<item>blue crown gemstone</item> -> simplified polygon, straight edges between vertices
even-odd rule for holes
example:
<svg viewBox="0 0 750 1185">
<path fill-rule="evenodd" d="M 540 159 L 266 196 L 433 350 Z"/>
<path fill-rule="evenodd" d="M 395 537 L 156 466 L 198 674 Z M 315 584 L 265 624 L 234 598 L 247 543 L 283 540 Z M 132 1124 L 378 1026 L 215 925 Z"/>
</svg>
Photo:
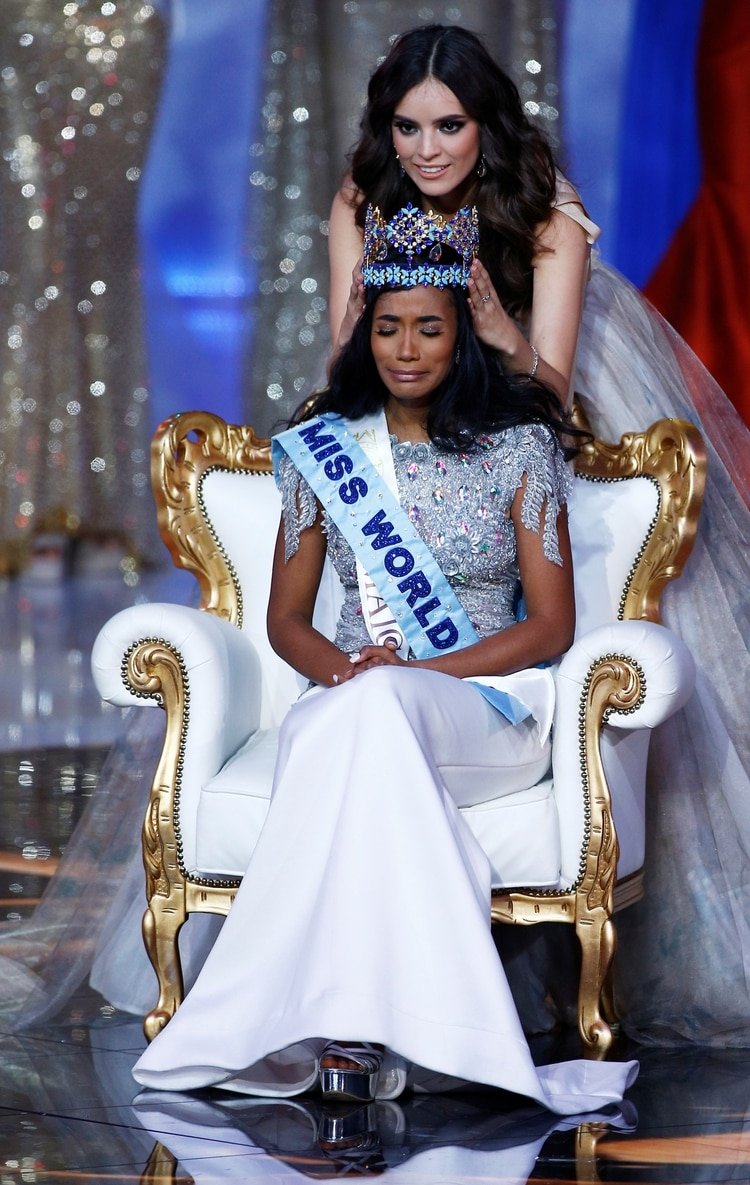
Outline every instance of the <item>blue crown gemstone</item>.
<svg viewBox="0 0 750 1185">
<path fill-rule="evenodd" d="M 478 250 L 478 214 L 475 207 L 464 206 L 449 221 L 431 211 L 426 212 L 409 204 L 401 209 L 386 223 L 377 207 L 368 206 L 365 223 L 363 259 L 363 278 L 366 286 L 385 286 L 408 287 L 433 285 L 440 288 L 448 286 L 467 286 L 472 262 Z"/>
</svg>

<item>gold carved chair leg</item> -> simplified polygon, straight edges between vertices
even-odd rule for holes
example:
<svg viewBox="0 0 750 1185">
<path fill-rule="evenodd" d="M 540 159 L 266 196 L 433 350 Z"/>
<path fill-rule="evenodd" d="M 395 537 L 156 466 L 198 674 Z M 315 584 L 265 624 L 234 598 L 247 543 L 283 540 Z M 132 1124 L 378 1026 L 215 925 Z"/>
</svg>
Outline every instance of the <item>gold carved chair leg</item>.
<svg viewBox="0 0 750 1185">
<path fill-rule="evenodd" d="M 546 921 L 575 923 L 582 954 L 583 972 L 579 995 L 579 1027 L 589 1056 L 602 1057 L 613 1040 L 610 1026 L 616 1022 L 611 969 L 615 943 L 612 921 L 618 853 L 610 796 L 599 749 L 601 728 L 611 714 L 633 712 L 640 704 L 646 681 L 634 658 L 616 652 L 597 660 L 589 671 L 579 707 L 577 736 L 585 811 L 584 863 L 558 893 L 511 888 L 493 893 L 492 919 L 502 923 L 531 924 Z M 191 912 L 228 913 L 237 883 L 227 884 L 195 877 L 183 859 L 178 836 L 182 767 L 188 729 L 189 677 L 175 648 L 155 636 L 130 645 L 123 664 L 123 682 L 138 697 L 155 699 L 166 712 L 167 728 L 163 752 L 153 784 L 143 839 L 149 906 L 143 923 L 147 947 L 159 980 L 159 1000 L 144 1025 L 149 1039 L 163 1027 L 183 997 L 177 940 L 182 923 Z M 207 482 L 238 473 L 250 493 L 254 482 L 244 482 L 244 476 L 271 472 L 270 448 L 247 426 L 229 425 L 209 413 L 185 413 L 165 423 L 155 436 L 152 448 L 152 471 L 161 535 L 177 566 L 194 573 L 201 587 L 201 608 L 239 626 L 253 622 L 263 630 L 263 606 L 252 605 L 231 562 L 232 545 L 214 528 L 206 505 Z M 659 486 L 658 510 L 623 589 L 617 619 L 657 621 L 660 589 L 681 571 L 695 535 L 705 469 L 704 449 L 693 426 L 669 419 L 613 444 L 594 440 L 584 446 L 576 462 L 579 478 L 607 483 L 638 476 Z M 631 886 L 620 906 L 639 899 Z"/>
<path fill-rule="evenodd" d="M 155 894 L 151 899 L 143 917 L 142 926 L 144 941 L 148 955 L 158 978 L 159 995 L 156 1005 L 147 1015 L 144 1022 L 144 1031 L 149 1042 L 161 1031 L 174 1014 L 184 998 L 184 988 L 178 944 L 179 933 L 187 914 L 174 902 Z"/>
<path fill-rule="evenodd" d="M 610 1132 L 610 1126 L 606 1123 L 583 1123 L 577 1127 L 575 1142 L 576 1179 L 577 1185 L 588 1183 L 597 1184 L 600 1180 L 597 1164 L 597 1147 L 600 1140 Z"/>
<path fill-rule="evenodd" d="M 612 1017 L 608 1007 L 606 983 L 611 981 L 616 939 L 614 924 L 604 910 L 589 912 L 585 918 L 576 920 L 576 929 L 581 948 L 581 972 L 578 1007 L 578 1027 L 585 1045 L 585 1056 L 592 1058 L 601 1058 L 606 1054 L 612 1043 L 613 1036 L 609 1021 Z"/>
<path fill-rule="evenodd" d="M 602 986 L 600 1003 L 603 1015 L 613 1030 L 619 1030 L 619 1019 L 615 1003 L 614 988 L 614 963 L 611 961 Z"/>
<path fill-rule="evenodd" d="M 154 1146 L 146 1166 L 140 1178 L 141 1185 L 194 1185 L 194 1178 L 187 1174 L 177 1172 L 178 1160 L 164 1144 L 157 1142 Z"/>
</svg>

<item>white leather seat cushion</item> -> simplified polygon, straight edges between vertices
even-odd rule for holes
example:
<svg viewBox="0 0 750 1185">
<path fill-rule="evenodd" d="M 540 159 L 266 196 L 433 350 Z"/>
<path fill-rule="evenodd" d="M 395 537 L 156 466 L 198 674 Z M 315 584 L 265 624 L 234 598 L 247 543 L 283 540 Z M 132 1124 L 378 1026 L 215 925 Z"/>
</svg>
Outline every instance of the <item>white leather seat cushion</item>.
<svg viewBox="0 0 750 1185">
<path fill-rule="evenodd" d="M 554 888 L 558 886 L 560 873 L 560 840 L 557 808 L 554 796 L 552 778 L 547 778 L 529 789 L 463 809 L 461 812 L 490 861 L 493 888 Z"/>
<path fill-rule="evenodd" d="M 278 728 L 258 731 L 202 789 L 198 811 L 198 871 L 208 875 L 242 876 L 266 818 L 273 779 L 278 739 Z M 534 787 L 462 810 L 464 816 L 490 861 L 494 886 L 554 887 L 558 885 L 560 861 L 560 835 L 551 779 L 546 779 Z M 533 834 L 533 847 L 528 841 Z"/>
<path fill-rule="evenodd" d="M 218 774 L 203 786 L 199 799 L 197 827 L 197 851 L 198 869 L 208 875 L 242 876 L 246 868 L 267 814 L 277 754 L 279 728 L 270 728 L 256 732 L 224 766 Z"/>
</svg>

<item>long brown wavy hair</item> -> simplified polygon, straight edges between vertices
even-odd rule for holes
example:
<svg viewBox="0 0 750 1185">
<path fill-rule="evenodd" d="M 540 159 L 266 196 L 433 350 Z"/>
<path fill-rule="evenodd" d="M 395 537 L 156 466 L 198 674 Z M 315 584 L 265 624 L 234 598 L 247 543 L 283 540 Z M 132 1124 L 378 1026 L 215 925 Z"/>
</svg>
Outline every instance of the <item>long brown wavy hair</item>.
<svg viewBox="0 0 750 1185">
<path fill-rule="evenodd" d="M 486 175 L 476 179 L 476 191 L 472 198 L 480 213 L 480 257 L 489 271 L 502 303 L 512 316 L 529 310 L 532 298 L 532 259 L 538 251 L 536 236 L 550 216 L 555 193 L 555 165 L 547 140 L 525 115 L 516 86 L 494 61 L 476 35 L 462 27 L 433 24 L 402 33 L 370 80 L 360 138 L 352 152 L 350 172 L 357 191 L 353 197 L 358 225 L 363 226 L 367 203 L 376 204 L 387 219 L 408 202 L 419 205 L 423 199 L 417 186 L 401 171 L 392 146 L 392 119 L 398 104 L 407 92 L 430 78 L 439 81 L 454 93 L 469 116 L 480 125 L 480 149 L 486 163 Z"/>
</svg>

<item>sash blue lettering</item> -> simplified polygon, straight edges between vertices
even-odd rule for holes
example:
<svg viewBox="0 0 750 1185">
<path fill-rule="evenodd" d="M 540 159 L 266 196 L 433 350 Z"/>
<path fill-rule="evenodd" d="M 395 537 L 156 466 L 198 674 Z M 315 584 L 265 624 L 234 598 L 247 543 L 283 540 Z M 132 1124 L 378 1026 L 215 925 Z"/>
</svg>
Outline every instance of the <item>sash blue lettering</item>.
<svg viewBox="0 0 750 1185">
<path fill-rule="evenodd" d="M 384 559 L 384 565 L 388 573 L 393 576 L 402 576 L 410 572 L 414 566 L 414 559 L 410 552 L 405 548 L 401 547 L 394 547 L 389 550 Z"/>
<path fill-rule="evenodd" d="M 444 618 L 440 623 L 427 629 L 426 632 L 427 636 L 435 647 L 440 650 L 446 650 L 452 648 L 458 640 L 458 631 L 453 621 L 449 618 Z"/>
<path fill-rule="evenodd" d="M 424 629 L 428 623 L 428 616 L 436 609 L 440 607 L 441 602 L 437 597 L 433 597 L 427 603 L 414 609 L 414 617 Z"/>
<path fill-rule="evenodd" d="M 320 449 L 314 453 L 315 459 L 319 462 L 337 453 L 342 452 L 342 446 L 337 442 Z"/>
<path fill-rule="evenodd" d="M 390 533 L 394 530 L 391 522 L 384 521 L 385 513 L 381 508 L 362 528 L 362 533 L 367 536 L 375 535 L 371 545 L 376 551 L 402 542 L 401 536 Z"/>
<path fill-rule="evenodd" d="M 399 582 L 397 587 L 402 593 L 406 593 L 408 589 L 407 602 L 409 608 L 413 608 L 418 600 L 428 596 L 432 591 L 432 587 L 429 581 L 420 569 Z"/>
<path fill-rule="evenodd" d="M 339 482 L 344 475 L 351 474 L 354 466 L 350 457 L 345 454 L 341 454 L 334 460 L 328 460 L 324 467 L 324 471 L 327 478 L 332 482 Z"/>
<path fill-rule="evenodd" d="M 275 461 L 282 449 L 288 454 L 312 486 L 370 576 L 377 600 L 373 614 L 379 639 L 388 632 L 389 623 L 396 623 L 418 658 L 473 644 L 477 636 L 461 605 L 428 548 L 392 492 L 387 488 L 356 440 L 348 434 L 345 424 L 339 416 L 329 415 L 293 428 L 273 439 Z"/>
<path fill-rule="evenodd" d="M 322 447 L 336 442 L 336 437 L 328 431 L 326 436 L 320 436 L 321 432 L 327 431 L 328 426 L 322 419 L 304 428 L 299 431 L 299 436 L 313 453 L 318 449 Z"/>
<path fill-rule="evenodd" d="M 345 482 L 340 486 L 338 491 L 341 501 L 348 505 L 352 505 L 356 503 L 360 497 L 365 497 L 368 493 L 368 487 L 366 482 L 361 477 L 353 477 L 349 482 Z"/>
</svg>

